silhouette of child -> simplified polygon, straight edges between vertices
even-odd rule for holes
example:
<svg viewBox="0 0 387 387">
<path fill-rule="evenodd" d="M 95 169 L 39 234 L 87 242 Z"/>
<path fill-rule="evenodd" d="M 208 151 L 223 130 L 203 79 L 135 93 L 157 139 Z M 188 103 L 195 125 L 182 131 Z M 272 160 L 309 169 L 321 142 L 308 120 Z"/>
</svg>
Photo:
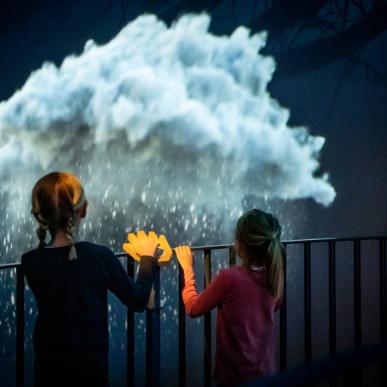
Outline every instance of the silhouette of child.
<svg viewBox="0 0 387 387">
<path fill-rule="evenodd" d="M 216 351 L 214 378 L 220 385 L 231 386 L 247 382 L 253 379 L 275 372 L 274 317 L 274 313 L 280 305 L 282 290 L 282 270 L 284 250 L 280 240 L 281 228 L 276 218 L 270 214 L 259 210 L 252 210 L 241 216 L 237 223 L 235 233 L 235 246 L 237 255 L 242 259 L 242 265 L 222 270 L 204 291 L 198 295 L 195 284 L 195 277 L 193 269 L 193 258 L 191 250 L 188 246 L 180 246 L 176 248 L 176 255 L 184 273 L 185 286 L 182 293 L 186 311 L 191 317 L 199 317 L 217 306 Z"/>
<path fill-rule="evenodd" d="M 33 334 L 35 387 L 82 386 L 108 386 L 108 313 L 107 290 L 111 291 L 126 305 L 136 311 L 145 310 L 154 280 L 155 254 L 158 244 L 146 236 L 132 243 L 136 252 L 141 258 L 137 280 L 129 278 L 118 259 L 109 248 L 85 241 L 75 242 L 74 231 L 87 213 L 87 201 L 81 184 L 75 175 L 62 172 L 53 172 L 41 178 L 34 186 L 32 192 L 32 212 L 39 224 L 37 231 L 39 247 L 22 255 L 22 266 L 29 285 L 36 299 L 38 314 Z M 52 240 L 46 245 L 45 239 L 48 231 Z"/>
</svg>

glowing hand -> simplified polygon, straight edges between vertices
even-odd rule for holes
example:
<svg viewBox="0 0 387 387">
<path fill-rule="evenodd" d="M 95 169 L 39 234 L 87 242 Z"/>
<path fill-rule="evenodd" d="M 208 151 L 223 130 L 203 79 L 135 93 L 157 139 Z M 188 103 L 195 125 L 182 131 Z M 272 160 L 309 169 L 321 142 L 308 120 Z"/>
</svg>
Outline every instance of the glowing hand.
<svg viewBox="0 0 387 387">
<path fill-rule="evenodd" d="M 150 232 L 148 236 L 144 231 L 138 231 L 137 234 L 131 233 L 128 234 L 128 241 L 131 243 L 124 243 L 123 248 L 127 253 L 137 260 L 142 256 L 155 256 L 157 248 L 159 244 L 158 239 L 156 235 L 157 234 Z"/>
<path fill-rule="evenodd" d="M 193 264 L 193 255 L 190 247 L 188 246 L 179 246 L 175 248 L 176 255 L 180 265 L 181 265 L 182 269 L 184 270 L 188 268 L 192 268 Z"/>
</svg>

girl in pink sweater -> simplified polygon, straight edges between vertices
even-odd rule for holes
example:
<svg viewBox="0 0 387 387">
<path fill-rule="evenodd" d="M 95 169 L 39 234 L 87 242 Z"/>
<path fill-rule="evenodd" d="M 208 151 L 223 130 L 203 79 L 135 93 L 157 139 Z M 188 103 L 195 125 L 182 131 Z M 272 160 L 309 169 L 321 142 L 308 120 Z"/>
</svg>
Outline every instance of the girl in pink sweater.
<svg viewBox="0 0 387 387">
<path fill-rule="evenodd" d="M 269 213 L 254 209 L 241 216 L 237 223 L 235 233 L 235 246 L 237 255 L 242 259 L 242 265 L 222 270 L 205 290 L 199 294 L 196 289 L 193 267 L 193 258 L 191 250 L 188 246 L 180 246 L 176 248 L 176 255 L 184 273 L 185 286 L 182 293 L 186 311 L 191 317 L 199 317 L 217 306 L 216 350 L 214 378 L 220 385 L 229 386 L 245 383 L 253 379 L 275 372 L 274 314 L 281 302 L 283 275 L 282 271 L 284 254 L 284 249 L 280 240 L 281 228 L 277 219 Z"/>
</svg>

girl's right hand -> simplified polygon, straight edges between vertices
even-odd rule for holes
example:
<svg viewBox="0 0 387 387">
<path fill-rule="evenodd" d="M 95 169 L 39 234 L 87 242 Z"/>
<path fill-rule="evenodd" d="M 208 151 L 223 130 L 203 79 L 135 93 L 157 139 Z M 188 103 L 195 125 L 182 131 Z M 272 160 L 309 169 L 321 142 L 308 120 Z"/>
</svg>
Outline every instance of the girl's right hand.
<svg viewBox="0 0 387 387">
<path fill-rule="evenodd" d="M 175 248 L 175 252 L 180 265 L 181 265 L 182 269 L 184 270 L 188 268 L 192 268 L 193 264 L 193 257 L 191 249 L 189 246 L 179 246 Z"/>
<path fill-rule="evenodd" d="M 153 239 L 149 236 L 143 231 L 138 231 L 137 236 L 133 233 L 128 234 L 128 239 L 134 249 L 136 254 L 141 257 L 142 256 L 150 256 L 154 257 L 156 255 L 156 251 L 159 244 L 157 240 Z"/>
</svg>

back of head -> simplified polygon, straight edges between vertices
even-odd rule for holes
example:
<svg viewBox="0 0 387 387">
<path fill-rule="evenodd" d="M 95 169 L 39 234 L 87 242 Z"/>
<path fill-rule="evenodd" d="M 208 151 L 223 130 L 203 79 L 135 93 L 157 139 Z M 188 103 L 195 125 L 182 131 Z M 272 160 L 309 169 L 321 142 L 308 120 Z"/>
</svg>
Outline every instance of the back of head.
<svg viewBox="0 0 387 387">
<path fill-rule="evenodd" d="M 281 234 L 281 228 L 277 219 L 271 214 L 260 210 L 254 209 L 243 214 L 238 220 L 235 232 L 235 238 L 236 242 L 243 252 L 243 258 L 247 267 L 250 269 L 256 265 L 264 265 L 267 272 L 267 283 L 268 289 L 274 297 L 280 292 L 280 285 L 283 268 L 284 249 L 280 240 Z"/>
<path fill-rule="evenodd" d="M 76 258 L 73 235 L 75 211 L 81 208 L 85 200 L 85 196 L 83 188 L 78 178 L 70 173 L 64 172 L 52 172 L 39 179 L 33 188 L 32 193 L 32 212 L 39 224 L 37 231 L 39 242 L 39 247 L 45 246 L 45 240 L 48 229 L 53 240 L 59 229 L 65 230 L 67 237 L 72 245 L 69 258 L 72 259 Z"/>
</svg>

